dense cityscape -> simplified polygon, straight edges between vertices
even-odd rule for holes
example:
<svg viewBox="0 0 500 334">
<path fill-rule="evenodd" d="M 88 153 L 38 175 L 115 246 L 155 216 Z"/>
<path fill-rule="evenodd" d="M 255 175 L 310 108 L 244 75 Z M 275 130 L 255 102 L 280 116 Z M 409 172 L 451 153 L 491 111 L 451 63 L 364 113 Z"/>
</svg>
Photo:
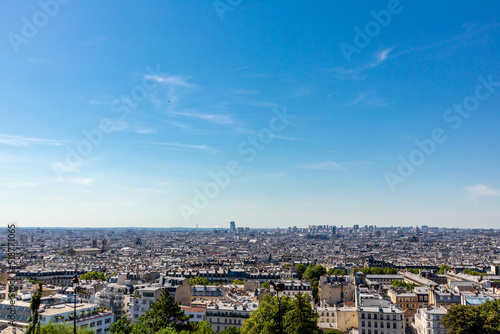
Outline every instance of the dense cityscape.
<svg viewBox="0 0 500 334">
<path fill-rule="evenodd" d="M 0 334 L 500 334 L 500 1 L 352 0 L 347 1 L 175 0 L 2 0 L 0 6 L 0 212 L 4 228 L 0 232 Z"/>
<path fill-rule="evenodd" d="M 341 333 L 378 334 L 418 333 L 446 334 L 447 330 L 440 321 L 453 305 L 473 306 L 500 299 L 500 230 L 434 228 L 430 226 L 381 228 L 374 226 L 352 226 L 311 225 L 307 228 L 290 227 L 286 229 L 253 229 L 241 227 L 230 221 L 230 228 L 198 229 L 94 229 L 18 228 L 16 254 L 6 254 L 7 236 L 2 236 L 2 284 L 0 321 L 4 324 L 2 333 L 11 333 L 10 304 L 15 306 L 15 327 L 20 334 L 30 323 L 30 301 L 37 291 L 39 281 L 43 286 L 40 311 L 40 324 L 72 322 L 75 309 L 78 327 L 86 327 L 96 333 L 114 333 L 112 326 L 124 317 L 133 325 L 162 297 L 162 291 L 166 290 L 189 318 L 186 322 L 207 322 L 215 333 L 237 329 L 247 333 L 245 323 L 266 299 L 265 295 L 295 298 L 297 294 L 308 296 L 317 329 L 325 332 L 337 330 Z M 9 291 L 15 291 L 14 304 L 9 297 Z M 283 292 L 275 286 L 283 282 Z"/>
</svg>

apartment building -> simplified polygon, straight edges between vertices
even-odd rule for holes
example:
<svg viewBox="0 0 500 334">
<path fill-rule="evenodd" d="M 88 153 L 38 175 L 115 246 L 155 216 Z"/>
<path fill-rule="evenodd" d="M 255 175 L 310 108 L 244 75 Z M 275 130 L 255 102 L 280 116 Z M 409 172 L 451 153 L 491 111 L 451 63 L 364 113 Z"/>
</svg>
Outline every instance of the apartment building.
<svg viewBox="0 0 500 334">
<path fill-rule="evenodd" d="M 205 321 L 206 319 L 206 308 L 202 307 L 197 307 L 181 306 L 181 308 L 187 316 L 191 316 L 190 320 L 188 321 L 192 322 L 196 322 Z"/>
<path fill-rule="evenodd" d="M 349 276 L 329 276 L 323 276 L 320 278 L 319 287 L 320 291 L 319 295 L 321 301 L 325 301 L 332 306 L 345 301 L 352 301 L 355 292 L 356 286 L 350 283 Z"/>
<path fill-rule="evenodd" d="M 294 280 L 290 281 L 283 282 L 285 286 L 284 295 L 286 295 L 292 297 L 297 293 L 306 294 L 312 297 L 312 286 L 310 282 L 302 281 L 292 281 Z"/>
<path fill-rule="evenodd" d="M 357 328 L 358 324 L 358 313 L 356 307 L 319 307 L 315 310 L 319 315 L 318 322 L 319 328 L 327 329 L 334 328 L 346 332 L 353 328 Z"/>
<path fill-rule="evenodd" d="M 150 307 L 150 305 L 160 297 L 162 292 L 162 287 L 144 287 L 136 290 L 130 299 L 129 311 L 132 323 L 136 323 L 137 319 L 148 311 Z"/>
<path fill-rule="evenodd" d="M 217 332 L 222 331 L 228 328 L 233 327 L 241 328 L 244 321 L 250 317 L 252 311 L 256 309 L 258 305 L 255 303 L 247 303 L 243 304 L 216 302 L 211 304 L 207 305 L 206 314 L 207 321 L 211 323 L 212 329 Z"/>
<path fill-rule="evenodd" d="M 77 326 L 84 327 L 94 330 L 96 334 L 103 334 L 109 332 L 109 328 L 114 321 L 114 316 L 112 312 L 99 312 L 97 304 L 81 303 L 76 303 L 76 316 Z M 75 305 L 68 299 L 68 303 L 64 303 L 52 305 L 45 305 L 40 309 L 41 321 L 42 325 L 51 322 L 55 323 L 66 322 L 73 322 L 74 309 Z M 29 310 L 30 303 L 25 301 L 16 301 L 15 305 L 16 323 L 19 325 L 25 326 L 29 323 L 28 319 L 31 314 Z M 7 324 L 10 319 L 6 317 L 9 311 L 10 302 L 5 301 L 0 304 L 0 323 Z"/>
<path fill-rule="evenodd" d="M 109 308 L 111 312 L 115 314 L 115 321 L 123 316 L 121 315 L 128 315 L 128 314 L 130 299 L 129 288 L 125 286 L 111 283 L 103 290 L 96 293 L 95 298 L 97 305 L 102 307 Z"/>
<path fill-rule="evenodd" d="M 359 334 L 403 334 L 405 331 L 405 323 L 403 311 L 398 307 L 392 304 L 389 308 L 379 307 L 366 307 L 362 306 L 358 308 L 358 326 Z"/>
<path fill-rule="evenodd" d="M 447 309 L 443 307 L 434 308 L 433 306 L 429 308 L 423 308 L 419 309 L 415 315 L 415 328 L 418 334 L 446 334 L 447 331 L 441 323 L 442 318 L 447 314 Z"/>
<path fill-rule="evenodd" d="M 406 289 L 391 289 L 388 291 L 388 295 L 390 298 L 392 303 L 396 305 L 402 309 L 414 309 L 418 308 L 418 297 L 415 293 L 407 291 Z"/>
</svg>

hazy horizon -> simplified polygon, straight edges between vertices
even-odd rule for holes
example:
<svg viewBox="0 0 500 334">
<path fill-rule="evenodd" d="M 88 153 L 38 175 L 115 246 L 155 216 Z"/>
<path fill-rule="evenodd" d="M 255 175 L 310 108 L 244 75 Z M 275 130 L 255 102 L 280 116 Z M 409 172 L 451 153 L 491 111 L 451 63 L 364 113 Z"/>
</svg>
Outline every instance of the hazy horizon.
<svg viewBox="0 0 500 334">
<path fill-rule="evenodd" d="M 0 205 L 4 221 L 39 227 L 58 226 L 119 227 L 201 227 L 228 226 L 230 221 L 249 228 L 325 225 L 429 226 L 489 229 L 500 226 L 500 130 L 500 67 L 499 19 L 500 3 L 464 1 L 458 6 L 434 2 L 396 1 L 308 3 L 236 1 L 152 2 L 116 2 L 44 0 L 37 2 L 6 1 L 0 4 L 1 59 L 0 84 L 4 96 L 0 114 Z"/>
</svg>

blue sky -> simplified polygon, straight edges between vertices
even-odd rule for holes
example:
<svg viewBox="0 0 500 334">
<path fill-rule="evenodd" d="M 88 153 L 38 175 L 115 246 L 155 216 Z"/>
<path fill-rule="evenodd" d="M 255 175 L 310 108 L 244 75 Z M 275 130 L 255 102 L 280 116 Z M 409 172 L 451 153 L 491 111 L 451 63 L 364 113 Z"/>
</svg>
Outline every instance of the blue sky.
<svg viewBox="0 0 500 334">
<path fill-rule="evenodd" d="M 307 226 L 311 224 L 400 226 L 419 225 L 498 228 L 500 219 L 499 130 L 500 65 L 500 3 L 464 1 L 456 6 L 428 1 L 338 1 L 309 3 L 296 1 L 111 1 L 43 0 L 39 2 L 6 0 L 0 4 L 0 88 L 3 96 L 0 106 L 0 206 L 5 223 L 15 221 L 21 226 L 137 227 L 186 226 L 228 226 L 232 219 L 238 226 L 261 227 Z"/>
</svg>

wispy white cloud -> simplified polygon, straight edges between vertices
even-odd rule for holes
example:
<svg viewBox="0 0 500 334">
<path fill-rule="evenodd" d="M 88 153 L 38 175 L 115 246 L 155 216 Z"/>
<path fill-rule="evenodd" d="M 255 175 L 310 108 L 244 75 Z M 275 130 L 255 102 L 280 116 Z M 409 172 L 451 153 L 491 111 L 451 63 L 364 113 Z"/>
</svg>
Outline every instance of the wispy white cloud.
<svg viewBox="0 0 500 334">
<path fill-rule="evenodd" d="M 76 178 L 72 177 L 74 178 L 61 178 L 57 180 L 57 182 L 62 183 L 69 184 L 73 184 L 85 186 L 90 187 L 94 187 L 93 183 L 94 183 L 95 180 L 94 179 L 86 178 Z"/>
<path fill-rule="evenodd" d="M 180 87 L 189 87 L 191 84 L 187 82 L 191 77 L 187 76 L 171 75 L 149 75 L 149 74 L 144 76 L 146 80 L 158 81 L 156 82 L 161 83 L 169 86 Z"/>
<path fill-rule="evenodd" d="M 249 67 L 247 66 L 243 66 L 245 67 L 241 67 L 239 68 L 233 69 L 227 72 L 241 71 L 240 70 L 246 69 Z"/>
<path fill-rule="evenodd" d="M 37 58 L 27 57 L 25 58 L 28 62 L 33 63 L 49 63 L 50 61 L 45 59 Z"/>
<path fill-rule="evenodd" d="M 234 88 L 229 91 L 231 94 L 240 95 L 252 95 L 257 94 L 260 92 L 257 90 L 244 89 L 238 88 Z"/>
<path fill-rule="evenodd" d="M 134 132 L 138 134 L 154 134 L 158 132 L 159 131 L 155 128 L 145 128 L 139 127 L 134 129 Z"/>
<path fill-rule="evenodd" d="M 271 137 L 278 139 L 292 141 L 298 141 L 302 142 L 305 141 L 299 138 L 289 137 L 276 134 L 272 134 L 274 135 Z"/>
<path fill-rule="evenodd" d="M 3 144 L 13 146 L 20 146 L 37 145 L 41 145 L 58 146 L 62 145 L 61 141 L 49 139 L 34 138 L 30 138 L 19 135 L 14 135 L 0 134 L 0 144 Z"/>
<path fill-rule="evenodd" d="M 422 53 L 428 50 L 433 50 L 432 54 L 426 59 L 431 59 L 447 57 L 453 55 L 458 50 L 480 44 L 485 44 L 491 42 L 491 33 L 496 34 L 498 29 L 500 28 L 500 23 L 494 21 L 490 23 L 478 22 L 465 23 L 462 25 L 463 31 L 456 35 L 449 38 L 425 45 L 416 46 L 399 52 L 390 57 L 392 58 L 396 58 L 403 55 L 414 53 Z"/>
<path fill-rule="evenodd" d="M 18 182 L 8 182 L 3 184 L 9 188 L 18 188 L 29 187 L 33 187 L 39 185 L 36 183 Z"/>
<path fill-rule="evenodd" d="M 390 53 L 395 47 L 390 47 L 392 48 L 388 48 L 381 51 L 377 54 L 377 62 L 373 64 L 372 63 L 372 67 L 376 66 L 385 61 Z"/>
<path fill-rule="evenodd" d="M 166 112 L 172 115 L 181 116 L 192 118 L 199 119 L 206 121 L 223 125 L 233 124 L 233 119 L 231 115 L 224 115 L 212 113 L 202 113 L 190 110 L 188 111 L 175 111 L 171 110 Z"/>
<path fill-rule="evenodd" d="M 363 64 L 355 67 L 349 68 L 342 67 L 340 66 L 334 67 L 328 70 L 332 77 L 343 80 L 354 80 L 361 81 L 366 79 L 368 75 L 367 72 L 372 69 L 382 64 L 388 57 L 391 52 L 395 47 L 390 47 L 392 48 L 387 48 L 379 52 L 375 55 L 375 60 L 368 64 Z"/>
<path fill-rule="evenodd" d="M 211 153 L 215 153 L 218 152 L 216 149 L 210 146 L 202 144 L 203 145 L 190 144 L 186 144 L 175 142 L 158 142 L 142 141 L 138 141 L 138 143 L 148 144 L 161 146 L 168 149 L 183 151 L 190 150 L 197 150 L 206 151 Z"/>
<path fill-rule="evenodd" d="M 301 166 L 299 168 L 305 169 L 320 170 L 340 170 L 345 172 L 346 171 L 344 167 L 340 164 L 333 161 L 328 161 L 326 162 L 314 163 Z"/>
<path fill-rule="evenodd" d="M 75 178 L 77 179 L 73 179 L 73 183 L 85 186 L 92 186 L 93 188 L 93 182 L 95 181 L 94 179 L 82 178 Z"/>
<path fill-rule="evenodd" d="M 375 93 L 371 92 L 365 92 L 358 94 L 352 101 L 342 105 L 345 107 L 350 107 L 358 105 L 365 106 L 365 107 L 372 106 L 386 107 L 390 105 L 390 103 L 383 99 L 376 96 Z"/>
<path fill-rule="evenodd" d="M 495 189 L 489 186 L 488 186 L 481 184 L 477 184 L 463 188 L 466 191 L 467 195 L 465 199 L 465 200 L 470 201 L 475 201 L 480 198 L 485 197 L 496 197 L 500 196 L 500 190 Z"/>
<path fill-rule="evenodd" d="M 340 170 L 346 172 L 350 169 L 354 168 L 358 168 L 369 167 L 376 165 L 376 163 L 372 161 L 368 160 L 356 160 L 354 161 L 350 161 L 339 163 L 332 161 L 321 162 L 317 163 L 312 163 L 298 167 L 304 169 L 321 170 Z"/>
</svg>

